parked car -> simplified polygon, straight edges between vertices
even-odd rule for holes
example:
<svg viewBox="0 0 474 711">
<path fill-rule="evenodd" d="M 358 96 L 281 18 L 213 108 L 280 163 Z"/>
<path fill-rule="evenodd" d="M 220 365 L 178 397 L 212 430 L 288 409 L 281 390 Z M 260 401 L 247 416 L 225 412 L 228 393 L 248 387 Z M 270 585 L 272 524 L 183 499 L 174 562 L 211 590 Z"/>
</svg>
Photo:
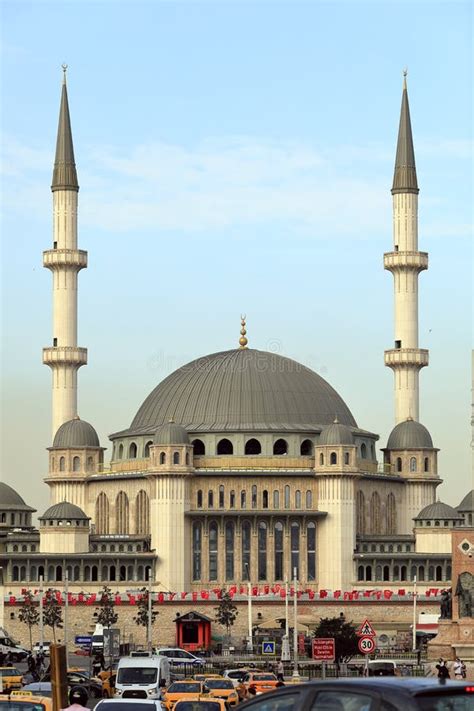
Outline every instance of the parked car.
<svg viewBox="0 0 474 711">
<path fill-rule="evenodd" d="M 171 711 L 176 703 L 181 700 L 194 701 L 199 700 L 200 696 L 207 692 L 204 682 L 189 680 L 173 682 L 164 693 L 163 696 L 164 703 L 168 711 Z"/>
<path fill-rule="evenodd" d="M 397 665 L 395 661 L 390 660 L 380 659 L 374 660 L 368 660 L 368 676 L 394 676 L 398 675 Z"/>
<path fill-rule="evenodd" d="M 215 698 L 200 698 L 202 699 L 191 701 L 183 700 L 177 701 L 174 707 L 174 711 L 228 711 L 228 708 L 224 700 Z"/>
<path fill-rule="evenodd" d="M 250 670 L 243 668 L 238 669 L 230 669 L 224 670 L 222 676 L 231 680 L 236 689 L 242 681 L 245 676 Z"/>
<path fill-rule="evenodd" d="M 175 665 L 197 665 L 201 666 L 205 664 L 205 660 L 183 649 L 177 648 L 157 648 L 156 655 L 165 656 L 169 659 L 170 664 Z"/>
<path fill-rule="evenodd" d="M 1 688 L 5 691 L 13 690 L 22 688 L 22 683 L 23 677 L 20 671 L 13 667 L 0 667 L 0 678 Z"/>
<path fill-rule="evenodd" d="M 449 681 L 441 684 L 437 678 L 389 677 L 365 678 L 344 678 L 322 681 L 313 681 L 303 684 L 285 686 L 250 700 L 239 707 L 239 711 L 293 711 L 297 709 L 310 709 L 314 711 L 375 711 L 381 709 L 412 711 L 433 711 L 444 709 L 451 711 L 466 711 L 474 707 L 474 685 L 465 682 Z"/>
<path fill-rule="evenodd" d="M 9 655 L 9 659 L 13 662 L 17 662 L 26 659 L 28 654 L 28 650 L 23 647 L 19 645 L 8 636 L 0 636 L 0 652 L 5 656 Z"/>
<path fill-rule="evenodd" d="M 113 699 L 104 699 L 98 702 L 93 711 L 166 711 L 162 702 L 157 699 L 147 699 L 115 698 Z"/>
<path fill-rule="evenodd" d="M 219 679 L 211 678 L 206 678 L 204 683 L 208 690 L 211 697 L 220 698 L 224 700 L 229 706 L 236 706 L 239 702 L 239 696 L 233 684 L 232 680 L 223 678 Z"/>
<path fill-rule="evenodd" d="M 277 677 L 272 673 L 267 673 L 255 671 L 247 672 L 243 678 L 242 683 L 250 694 L 261 694 L 275 689 L 279 683 Z"/>
</svg>

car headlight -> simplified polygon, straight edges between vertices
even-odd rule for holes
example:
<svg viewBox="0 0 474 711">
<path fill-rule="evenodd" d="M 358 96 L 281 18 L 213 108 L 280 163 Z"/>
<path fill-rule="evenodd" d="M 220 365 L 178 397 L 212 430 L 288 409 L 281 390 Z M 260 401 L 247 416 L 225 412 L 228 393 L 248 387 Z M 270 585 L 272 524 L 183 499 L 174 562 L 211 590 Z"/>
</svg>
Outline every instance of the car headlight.
<svg viewBox="0 0 474 711">
<path fill-rule="evenodd" d="M 148 694 L 153 695 L 151 694 L 156 694 L 158 691 L 158 687 L 153 687 L 155 688 L 148 689 Z"/>
</svg>

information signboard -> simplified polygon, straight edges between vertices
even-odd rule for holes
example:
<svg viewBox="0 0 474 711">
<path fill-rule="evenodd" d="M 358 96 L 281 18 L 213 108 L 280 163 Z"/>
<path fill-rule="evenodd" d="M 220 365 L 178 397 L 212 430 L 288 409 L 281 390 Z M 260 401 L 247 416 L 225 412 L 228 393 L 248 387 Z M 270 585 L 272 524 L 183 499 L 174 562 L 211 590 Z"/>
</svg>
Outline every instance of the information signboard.
<svg viewBox="0 0 474 711">
<path fill-rule="evenodd" d="M 314 638 L 312 642 L 312 656 L 313 660 L 318 661 L 325 661 L 334 662 L 335 658 L 335 640 L 332 638 Z"/>
</svg>

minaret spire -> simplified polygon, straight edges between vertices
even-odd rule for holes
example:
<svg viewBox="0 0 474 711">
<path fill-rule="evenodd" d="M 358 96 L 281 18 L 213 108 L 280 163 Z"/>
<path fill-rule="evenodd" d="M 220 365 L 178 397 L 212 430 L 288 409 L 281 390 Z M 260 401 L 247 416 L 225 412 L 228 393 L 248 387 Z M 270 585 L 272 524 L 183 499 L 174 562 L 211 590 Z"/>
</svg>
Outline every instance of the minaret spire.
<svg viewBox="0 0 474 711">
<path fill-rule="evenodd" d="M 385 351 L 385 364 L 394 371 L 395 381 L 395 418 L 397 423 L 410 418 L 419 421 L 419 370 L 428 364 L 428 350 L 418 348 L 418 274 L 428 268 L 428 253 L 418 251 L 418 186 L 410 115 L 405 70 L 404 74 L 400 120 L 392 191 L 394 251 L 384 254 L 384 267 L 393 273 L 394 284 L 395 341 L 393 349 Z"/>
<path fill-rule="evenodd" d="M 43 349 L 43 362 L 51 368 L 53 377 L 52 398 L 52 431 L 53 437 L 60 425 L 67 421 L 77 417 L 77 370 L 87 362 L 87 350 L 77 346 L 77 274 L 83 268 L 87 267 L 87 252 L 77 249 L 77 233 L 78 183 L 75 162 L 67 93 L 66 76 L 67 65 L 63 65 L 63 78 L 53 178 L 51 187 L 53 194 L 53 249 L 43 252 L 43 266 L 51 270 L 53 277 L 53 345 Z"/>
</svg>

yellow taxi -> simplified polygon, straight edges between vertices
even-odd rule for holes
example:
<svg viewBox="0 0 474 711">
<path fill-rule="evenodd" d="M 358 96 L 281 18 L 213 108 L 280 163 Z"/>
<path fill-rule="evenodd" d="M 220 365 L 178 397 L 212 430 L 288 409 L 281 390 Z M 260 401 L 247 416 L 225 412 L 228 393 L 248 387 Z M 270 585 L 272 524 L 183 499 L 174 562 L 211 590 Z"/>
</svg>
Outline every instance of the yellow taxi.
<svg viewBox="0 0 474 711">
<path fill-rule="evenodd" d="M 22 689 L 22 674 L 14 667 L 0 667 L 0 687 L 5 691 L 17 689 Z"/>
<path fill-rule="evenodd" d="M 211 697 L 223 699 L 229 706 L 236 706 L 239 702 L 239 695 L 230 679 L 220 678 L 208 678 L 205 679 L 205 685 Z"/>
<path fill-rule="evenodd" d="M 257 672 L 248 672 L 244 677 L 242 681 L 249 695 L 258 695 L 272 690 L 276 688 L 279 682 L 273 673 Z"/>
<path fill-rule="evenodd" d="M 14 690 L 5 695 L 0 692 L 0 711 L 53 711 L 52 699 L 20 690 Z"/>
<path fill-rule="evenodd" d="M 202 695 L 206 693 L 204 682 L 192 679 L 190 680 L 176 681 L 171 683 L 163 695 L 163 700 L 164 704 L 168 710 L 171 710 L 177 702 L 182 700 L 193 701 L 198 700 Z"/>
<path fill-rule="evenodd" d="M 174 711 L 227 711 L 227 707 L 225 701 L 221 699 L 206 697 L 202 697 L 197 700 L 182 700 L 175 703 Z"/>
<path fill-rule="evenodd" d="M 199 674 L 194 674 L 193 678 L 197 681 L 205 681 L 208 679 L 221 679 L 225 678 L 222 675 L 218 674 L 213 674 L 197 673 Z"/>
</svg>

